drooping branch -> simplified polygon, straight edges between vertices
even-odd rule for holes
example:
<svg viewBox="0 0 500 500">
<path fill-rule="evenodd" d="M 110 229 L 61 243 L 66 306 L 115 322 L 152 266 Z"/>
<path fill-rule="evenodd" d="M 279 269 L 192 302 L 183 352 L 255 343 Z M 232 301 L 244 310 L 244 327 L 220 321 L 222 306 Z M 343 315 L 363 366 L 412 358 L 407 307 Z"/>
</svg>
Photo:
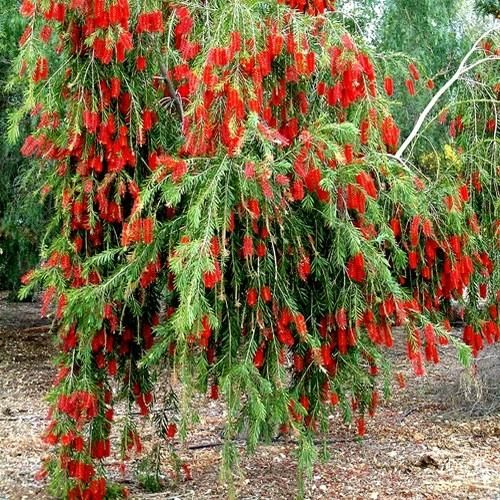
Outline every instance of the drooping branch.
<svg viewBox="0 0 500 500">
<path fill-rule="evenodd" d="M 497 60 L 500 61 L 500 56 L 492 56 L 483 58 L 468 65 L 468 62 L 483 40 L 493 32 L 498 30 L 498 26 L 496 26 L 484 33 L 475 43 L 471 49 L 462 60 L 456 72 L 446 83 L 433 97 L 419 117 L 412 131 L 394 156 L 396 159 L 400 160 L 405 152 L 413 141 L 414 141 L 429 114 L 440 99 L 462 76 L 483 63 Z"/>
<path fill-rule="evenodd" d="M 166 83 L 168 92 L 171 99 L 175 106 L 177 112 L 182 124 L 184 120 L 184 111 L 181 97 L 179 96 L 171 79 L 168 74 L 168 68 L 163 64 L 161 64 L 160 67 L 163 78 Z"/>
</svg>

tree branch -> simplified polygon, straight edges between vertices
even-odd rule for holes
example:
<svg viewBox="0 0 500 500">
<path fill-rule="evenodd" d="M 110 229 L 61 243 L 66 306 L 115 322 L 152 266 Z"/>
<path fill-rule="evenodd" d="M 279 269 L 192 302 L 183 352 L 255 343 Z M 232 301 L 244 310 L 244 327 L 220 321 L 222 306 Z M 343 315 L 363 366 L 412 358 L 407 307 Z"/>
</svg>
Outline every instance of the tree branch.
<svg viewBox="0 0 500 500">
<path fill-rule="evenodd" d="M 162 73 L 163 78 L 166 82 L 168 93 L 174 104 L 177 112 L 182 124 L 184 120 L 184 112 L 183 107 L 182 100 L 175 88 L 172 81 L 169 76 L 167 67 L 163 64 L 160 64 L 160 68 Z"/>
<path fill-rule="evenodd" d="M 499 56 L 486 57 L 475 62 L 467 66 L 467 62 L 477 49 L 482 40 L 490 34 L 498 29 L 496 26 L 483 34 L 475 43 L 471 49 L 462 60 L 456 72 L 452 77 L 433 97 L 419 117 L 412 131 L 394 156 L 396 159 L 400 160 L 407 149 L 417 136 L 428 115 L 440 99 L 453 85 L 461 76 L 479 65 L 489 61 L 500 60 Z"/>
</svg>

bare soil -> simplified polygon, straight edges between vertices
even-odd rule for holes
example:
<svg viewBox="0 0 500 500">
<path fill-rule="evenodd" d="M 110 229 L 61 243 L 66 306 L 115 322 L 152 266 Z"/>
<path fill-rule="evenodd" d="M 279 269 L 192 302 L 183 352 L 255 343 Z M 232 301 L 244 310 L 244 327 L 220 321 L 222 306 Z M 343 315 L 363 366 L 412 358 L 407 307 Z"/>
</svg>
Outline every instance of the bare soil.
<svg viewBox="0 0 500 500">
<path fill-rule="evenodd" d="M 419 380 L 411 376 L 402 345 L 394 350 L 394 362 L 407 376 L 407 389 L 396 391 L 390 401 L 384 402 L 375 418 L 369 421 L 367 436 L 361 441 L 357 439 L 353 428 L 334 420 L 329 441 L 331 459 L 315 467 L 314 476 L 307 486 L 306 497 L 312 499 L 500 499 L 500 345 L 488 347 L 477 360 L 477 375 L 473 378 L 461 367 L 452 348 L 443 349 L 441 364 L 428 368 L 427 376 Z M 49 451 L 39 438 L 45 426 L 46 403 L 43 399 L 55 372 L 50 360 L 55 348 L 45 323 L 40 319 L 37 304 L 11 304 L 0 294 L 0 499 L 48 498 L 45 484 L 34 479 L 42 457 Z M 132 499 L 157 499 L 180 498 L 214 499 L 227 498 L 227 490 L 219 481 L 220 446 L 191 449 L 199 445 L 220 443 L 223 411 L 222 403 L 202 400 L 200 404 L 201 423 L 194 429 L 185 445 L 178 448 L 178 453 L 190 466 L 193 478 L 168 487 L 160 493 L 150 494 L 140 488 L 132 465 L 120 473 L 116 457 L 109 462 L 110 475 L 127 485 Z M 237 497 L 244 499 L 293 499 L 296 491 L 294 445 L 280 442 L 259 448 L 254 456 L 242 456 L 240 472 L 236 477 Z M 146 449 L 153 441 L 151 427 L 146 422 L 143 426 Z"/>
</svg>

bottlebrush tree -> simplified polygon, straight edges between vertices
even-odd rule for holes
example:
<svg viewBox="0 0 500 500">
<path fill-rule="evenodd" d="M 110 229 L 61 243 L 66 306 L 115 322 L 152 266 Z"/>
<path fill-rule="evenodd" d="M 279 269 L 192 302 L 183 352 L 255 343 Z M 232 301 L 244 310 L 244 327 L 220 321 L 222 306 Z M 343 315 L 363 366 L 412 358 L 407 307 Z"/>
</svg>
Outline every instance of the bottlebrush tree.
<svg viewBox="0 0 500 500">
<path fill-rule="evenodd" d="M 250 451 L 279 432 L 297 434 L 300 474 L 310 471 L 315 458 L 314 435 L 327 435 L 330 415 L 339 404 L 347 421 L 355 419 L 359 435 L 365 434 L 365 416 L 374 413 L 381 392 L 388 393 L 392 374 L 385 353 L 397 334 L 407 338 L 408 355 L 417 375 L 423 375 L 425 362 L 437 363 L 439 346 L 453 340 L 464 358 L 469 349 L 449 334 L 447 302 L 481 279 L 491 299 L 496 293 L 490 282 L 494 258 L 479 250 L 483 238 L 470 223 L 474 208 L 460 190 L 456 175 L 424 175 L 396 155 L 400 132 L 390 113 L 387 78 L 379 77 L 372 53 L 347 33 L 327 1 L 222 0 L 177 2 L 121 0 L 24 0 L 20 10 L 27 19 L 18 70 L 28 83 L 23 110 L 38 119 L 38 130 L 26 139 L 22 153 L 36 158 L 45 174 L 44 192 L 53 198 L 56 209 L 46 237 L 43 264 L 25 278 L 26 290 L 43 285 L 43 312 L 53 311 L 57 333 L 59 370 L 50 394 L 50 423 L 44 438 L 55 450 L 46 466 L 54 496 L 74 498 L 123 497 L 123 490 L 106 482 L 105 460 L 112 452 L 110 440 L 116 402 L 123 401 L 129 413 L 114 425 L 122 428 L 117 452 L 125 459 L 142 448 L 133 413 L 146 416 L 164 400 L 189 402 L 197 390 L 223 399 L 227 409 L 223 463 L 228 481 L 237 457 L 233 440 L 244 429 Z M 165 439 L 187 435 L 190 411 L 177 416 L 166 410 L 158 420 Z M 474 349 L 499 337 L 497 316 L 465 339 Z M 155 384 L 159 374 L 174 374 L 181 384 L 167 387 Z M 407 89 L 423 88 L 416 66 L 411 66 Z"/>
</svg>

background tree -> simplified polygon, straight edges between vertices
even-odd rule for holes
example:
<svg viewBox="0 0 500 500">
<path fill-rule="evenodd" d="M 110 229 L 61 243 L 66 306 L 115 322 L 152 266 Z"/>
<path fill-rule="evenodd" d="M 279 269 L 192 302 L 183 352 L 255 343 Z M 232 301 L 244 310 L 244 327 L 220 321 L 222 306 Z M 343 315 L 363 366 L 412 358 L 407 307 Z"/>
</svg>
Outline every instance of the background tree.
<svg viewBox="0 0 500 500">
<path fill-rule="evenodd" d="M 2 133 L 0 140 L 0 166 L 2 178 L 0 185 L 0 289 L 18 289 L 21 275 L 38 263 L 38 242 L 43 233 L 44 219 L 44 211 L 37 195 L 33 191 L 38 189 L 40 182 L 31 163 L 22 158 L 19 152 L 19 140 L 14 143 L 8 140 L 7 133 L 9 127 L 8 120 L 9 112 L 20 107 L 22 98 L 21 93 L 18 88 L 7 88 L 11 70 L 11 63 L 18 51 L 18 40 L 24 28 L 22 19 L 19 13 L 19 2 L 15 0 L 8 0 L 3 3 L 0 13 L 0 129 Z M 23 123 L 23 133 L 27 133 L 29 123 Z"/>
<path fill-rule="evenodd" d="M 407 70 L 407 64 L 397 64 L 398 60 L 402 60 L 410 56 L 416 63 L 424 79 L 432 79 L 432 85 L 440 88 L 455 71 L 456 61 L 460 60 L 484 29 L 481 21 L 475 17 L 473 4 L 469 1 L 450 1 L 435 2 L 427 0 L 384 0 L 381 7 L 383 14 L 379 26 L 375 29 L 374 42 L 377 49 L 383 53 L 392 53 L 397 54 L 387 69 L 396 82 L 395 95 L 400 104 L 396 116 L 404 134 L 409 133 L 418 116 L 419 110 L 424 108 L 429 98 L 429 93 L 425 86 L 414 96 L 410 95 L 405 83 L 410 76 Z"/>
<path fill-rule="evenodd" d="M 494 15 L 497 19 L 500 18 L 500 6 L 498 0 L 476 0 L 476 5 L 478 12 L 479 12 L 485 15 Z"/>
</svg>

